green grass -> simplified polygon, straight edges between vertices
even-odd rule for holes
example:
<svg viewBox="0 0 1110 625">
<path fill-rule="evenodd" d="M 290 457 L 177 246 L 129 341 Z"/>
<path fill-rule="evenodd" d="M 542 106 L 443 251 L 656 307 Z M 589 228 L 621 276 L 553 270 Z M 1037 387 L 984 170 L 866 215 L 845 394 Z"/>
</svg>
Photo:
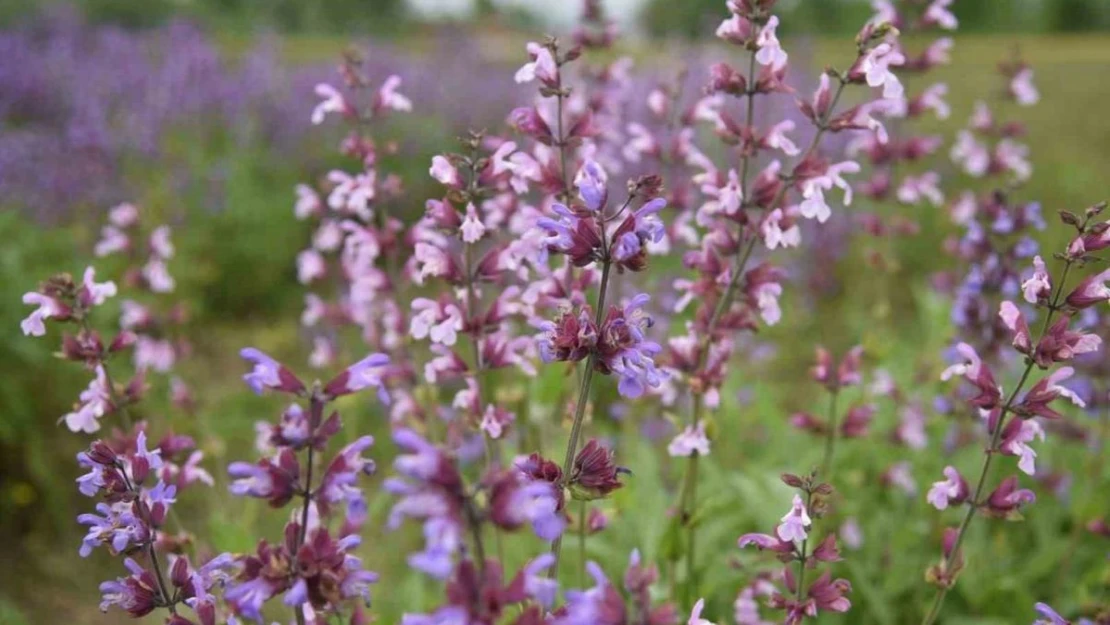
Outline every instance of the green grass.
<svg viewBox="0 0 1110 625">
<path fill-rule="evenodd" d="M 867 346 L 870 366 L 882 366 L 927 406 L 934 391 L 940 351 L 950 337 L 947 305 L 926 288 L 926 275 L 951 261 L 941 257 L 940 237 L 950 230 L 942 210 L 917 209 L 925 235 L 899 242 L 890 270 L 865 269 L 859 249 L 837 269 L 843 291 L 814 302 L 812 309 L 796 306 L 798 286 L 784 303 L 786 321 L 767 337 L 782 348 L 770 362 L 735 366 L 722 409 L 710 415 L 719 433 L 702 482 L 700 553 L 711 616 L 725 623 L 739 583 L 774 562 L 734 547 L 738 534 L 769 530 L 788 505 L 789 492 L 777 479 L 783 471 L 802 472 L 819 461 L 821 445 L 785 424 L 793 410 L 820 410 L 821 394 L 805 378 L 813 344 L 823 343 L 839 350 L 859 342 Z M 165 197 L 155 176 L 138 201 L 170 210 L 186 209 L 190 223 L 178 246 L 194 263 L 176 263 L 190 306 L 198 313 L 196 354 L 181 371 L 202 395 L 201 411 L 193 422 L 175 416 L 175 428 L 197 436 L 217 477 L 229 460 L 253 457 L 253 422 L 277 416 L 282 400 L 253 397 L 239 382 L 238 347 L 252 344 L 304 363 L 305 345 L 295 331 L 301 293 L 293 281 L 292 257 L 306 233 L 292 221 L 289 191 L 303 173 L 251 161 L 251 154 L 238 154 L 228 175 L 229 210 L 216 216 L 187 205 L 197 199 Z M 60 434 L 53 423 L 82 385 L 81 374 L 51 363 L 46 343 L 13 336 L 2 346 L 13 365 L 1 369 L 3 447 L 18 477 L 0 495 L 11 540 L 0 551 L 17 565 L 0 570 L 0 623 L 63 622 L 80 625 L 121 622 L 117 615 L 98 615 L 96 584 L 117 570 L 104 553 L 79 561 L 73 515 L 89 503 L 72 492 L 72 455 L 80 448 L 76 437 Z M 972 102 L 995 89 L 994 64 L 1015 45 L 1034 66 L 1043 102 L 1030 109 L 1005 111 L 1027 122 L 1035 174 L 1019 197 L 1042 201 L 1049 218 L 1057 208 L 1077 209 L 1110 195 L 1110 120 L 1103 112 L 1110 95 L 1110 47 L 1099 37 L 996 37 L 958 37 L 954 65 L 936 72 L 950 87 L 953 118 L 939 130 L 950 136 L 968 117 Z M 896 405 L 881 401 L 872 439 L 844 443 L 837 453 L 837 519 L 859 518 L 866 539 L 861 551 L 848 551 L 834 570 L 854 584 L 850 617 L 824 617 L 821 623 L 886 624 L 916 623 L 932 592 L 923 582 L 923 570 L 937 557 L 943 525 L 956 523 L 956 513 L 937 514 L 920 496 L 910 499 L 876 487 L 881 472 L 897 460 L 909 460 L 922 490 L 951 462 L 971 474 L 981 454 L 974 444 L 949 457 L 937 452 L 948 423 L 932 420 L 929 451 L 907 453 L 880 440 L 897 421 Z M 945 625 L 1030 622 L 1033 601 L 1046 600 L 1069 612 L 1107 596 L 1107 544 L 1083 537 L 1066 580 L 1056 580 L 1075 522 L 1109 512 L 1106 497 L 1082 497 L 1089 484 L 1077 478 L 1069 502 L 1059 502 L 1042 487 L 1024 523 L 977 522 L 966 545 L 967 569 L 946 604 Z M 600 416 L 615 394 L 603 380 L 591 433 L 620 434 L 620 461 L 633 469 L 627 486 L 602 505 L 614 516 L 612 528 L 589 542 L 589 553 L 617 580 L 632 548 L 655 560 L 674 548 L 667 521 L 680 469 L 640 436 L 634 422 L 614 423 Z M 0 213 L 0 233 L 8 243 L 0 253 L 0 319 L 11 329 L 19 317 L 18 295 L 53 270 L 79 268 L 93 236 L 87 225 L 42 232 L 14 215 Z M 401 611 L 432 607 L 440 588 L 406 571 L 403 558 L 420 540 L 411 530 L 393 536 L 380 529 L 391 500 L 375 493 L 362 555 L 384 577 L 374 596 L 380 623 L 397 623 Z M 275 538 L 285 513 L 227 495 L 222 481 L 212 492 L 193 490 L 182 505 L 187 526 L 202 537 L 198 549 L 250 550 L 260 534 Z M 566 434 L 551 417 L 563 374 L 552 366 L 536 380 L 501 389 L 542 435 L 546 453 L 559 457 Z M 347 422 L 343 438 L 370 431 L 379 441 L 375 455 L 384 474 L 388 466 L 388 418 L 365 399 L 350 399 L 340 406 Z M 345 43 L 331 38 L 289 37 L 284 50 L 296 62 L 332 60 Z M 1055 437 L 1038 450 L 1043 461 L 1060 470 L 1082 471 L 1087 458 L 1075 445 Z M 538 550 L 536 541 L 513 537 L 505 547 L 510 569 Z M 519 37 L 501 34 L 485 42 L 493 53 L 515 59 Z M 228 156 L 213 146 L 182 149 L 199 164 Z M 815 47 L 828 58 L 845 59 L 852 49 L 823 41 Z M 577 555 L 569 540 L 562 579 L 574 581 Z M 741 406 L 732 398 L 739 387 L 754 391 L 753 402 Z M 641 67 L 666 61 L 637 47 Z M 148 408 L 155 424 L 170 410 L 156 402 Z M 415 180 L 425 165 L 406 164 Z M 361 348 L 352 342 L 346 356 L 354 358 Z M 637 410 L 659 411 L 646 401 Z M 379 476 L 367 488 L 376 493 Z"/>
</svg>

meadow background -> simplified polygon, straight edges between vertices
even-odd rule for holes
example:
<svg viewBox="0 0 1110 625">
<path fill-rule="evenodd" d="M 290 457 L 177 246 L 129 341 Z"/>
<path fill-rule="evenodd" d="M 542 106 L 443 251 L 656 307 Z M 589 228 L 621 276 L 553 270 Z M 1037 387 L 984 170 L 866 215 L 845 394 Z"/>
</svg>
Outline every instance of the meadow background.
<svg viewBox="0 0 1110 625">
<path fill-rule="evenodd" d="M 256 420 L 270 418 L 276 403 L 245 393 L 238 347 L 253 345 L 302 364 L 310 348 L 296 326 L 304 292 L 296 281 L 294 260 L 310 233 L 293 215 L 293 186 L 337 166 L 338 129 L 311 127 L 312 85 L 332 77 L 341 52 L 351 45 L 364 53 L 372 77 L 400 74 L 415 114 L 393 117 L 384 132 L 399 145 L 388 167 L 404 177 L 412 219 L 437 192 L 426 172 L 432 156 L 466 128 L 500 128 L 508 111 L 530 95 L 511 81 L 526 40 L 568 29 L 563 16 L 534 11 L 529 2 L 475 2 L 469 19 L 450 7 L 392 1 L 94 0 L 74 4 L 0 1 L 0 328 L 0 577 L 0 625 L 116 623 L 120 616 L 98 614 L 96 584 L 115 572 L 108 556 L 75 557 L 81 531 L 72 518 L 85 502 L 72 487 L 81 440 L 55 425 L 86 380 L 77 368 L 56 366 L 45 342 L 23 338 L 15 328 L 26 312 L 18 297 L 52 272 L 85 266 L 108 207 L 129 200 L 175 227 L 177 293 L 190 314 L 186 330 L 196 351 L 178 370 L 203 399 L 194 417 L 183 417 L 165 402 L 147 401 L 149 417 L 172 416 L 176 428 L 197 437 L 218 486 L 180 505 L 189 527 L 222 549 L 242 552 L 279 523 L 261 502 L 231 498 L 222 469 L 229 460 L 250 456 Z M 731 545 L 738 534 L 770 528 L 786 500 L 779 473 L 804 470 L 819 459 L 821 447 L 786 423 L 792 411 L 814 409 L 821 392 L 805 375 L 817 343 L 841 351 L 860 342 L 868 349 L 868 364 L 886 369 L 918 399 L 928 400 L 942 351 L 952 336 L 947 299 L 930 288 L 930 276 L 953 265 L 941 245 L 955 231 L 943 209 L 912 208 L 923 234 L 880 246 L 889 262 L 876 267 L 867 244 L 844 250 L 830 270 L 815 250 L 796 252 L 800 281 L 784 301 L 785 321 L 765 338 L 780 349 L 755 351 L 735 372 L 717 421 L 719 453 L 702 489 L 712 499 L 701 545 Z M 956 0 L 961 25 L 951 64 L 931 76 L 949 84 L 953 116 L 935 128 L 950 139 L 969 116 L 972 103 L 995 87 L 995 64 L 1016 46 L 1033 66 L 1043 101 L 1019 113 L 1028 126 L 1035 175 L 1020 195 L 1042 202 L 1047 216 L 1110 196 L 1110 4 L 1098 1 Z M 1073 530 L 1085 518 L 1110 512 L 1110 469 L 1058 435 L 1039 453 L 1056 471 L 1095 475 L 1081 488 L 1037 491 L 1058 505 L 1035 505 L 1023 524 L 979 523 L 966 548 L 969 568 L 950 597 L 943 623 L 1029 623 L 1034 600 L 1052 600 L 1058 609 L 1105 600 L 1110 578 L 1106 546 Z M 923 570 L 936 557 L 939 516 L 924 500 L 868 488 L 868 498 L 852 497 L 853 486 L 872 485 L 894 460 L 910 460 L 922 489 L 952 460 L 935 451 L 912 452 L 868 439 L 846 442 L 838 462 L 846 510 L 864 525 L 864 542 L 837 570 L 855 584 L 853 612 L 835 623 L 913 623 L 933 591 L 923 583 Z M 730 53 L 710 41 L 723 1 L 619 3 L 621 24 L 633 35 L 618 46 L 647 78 L 671 76 L 682 61 L 713 60 Z M 621 564 L 635 545 L 653 557 L 666 547 L 664 518 L 669 499 L 655 446 L 630 419 L 598 418 L 593 428 L 626 433 L 624 453 L 639 470 L 609 504 L 617 529 L 590 543 L 591 558 Z M 865 2 L 781 1 L 784 32 L 792 57 L 843 58 L 841 43 L 870 12 Z M 407 574 L 407 582 L 378 585 L 375 604 L 383 623 L 392 623 L 401 610 L 427 607 L 438 589 Z M 364 543 L 365 560 L 388 581 L 418 537 L 370 531 Z M 387 441 L 388 421 L 364 400 L 351 400 L 345 411 L 347 434 L 368 431 Z M 750 556 L 718 549 L 701 557 L 725 571 L 707 589 L 736 587 Z M 554 401 L 560 380 L 547 375 L 531 386 L 538 412 Z M 881 403 L 874 430 L 884 433 L 897 422 L 898 402 Z M 939 441 L 951 424 L 930 414 L 929 436 Z M 381 520 L 391 501 L 382 493 L 371 500 L 372 517 Z M 388 445 L 380 443 L 373 455 L 387 467 Z M 945 178 L 970 185 L 945 163 Z M 956 451 L 970 459 L 981 452 L 974 446 Z M 1069 576 L 1059 574 L 1066 553 Z M 110 276 L 112 262 L 97 263 Z"/>
</svg>

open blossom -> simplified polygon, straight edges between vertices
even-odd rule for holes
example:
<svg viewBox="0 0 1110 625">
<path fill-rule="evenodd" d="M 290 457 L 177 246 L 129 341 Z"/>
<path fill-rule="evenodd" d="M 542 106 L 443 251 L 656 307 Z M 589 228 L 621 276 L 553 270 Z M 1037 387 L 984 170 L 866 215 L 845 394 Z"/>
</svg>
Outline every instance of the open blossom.
<svg viewBox="0 0 1110 625">
<path fill-rule="evenodd" d="M 771 16 L 760 32 L 756 39 L 756 45 L 759 49 L 756 55 L 756 61 L 761 65 L 767 66 L 774 71 L 778 71 L 784 68 L 788 61 L 788 55 L 782 48 L 776 36 L 776 30 L 779 24 L 778 16 Z"/>
<path fill-rule="evenodd" d="M 969 402 L 983 409 L 989 409 L 995 407 L 1001 399 L 1001 388 L 997 383 L 991 370 L 969 344 L 960 342 L 956 347 L 956 351 L 965 361 L 950 366 L 942 372 L 941 379 L 946 381 L 955 376 L 962 376 L 978 388 L 981 393 Z"/>
<path fill-rule="evenodd" d="M 240 351 L 241 358 L 253 364 L 253 368 L 251 372 L 243 376 L 244 381 L 258 394 L 262 394 L 265 389 L 269 389 L 292 393 L 298 393 L 304 390 L 304 384 L 290 371 L 283 365 L 268 355 L 254 348 L 245 348 Z"/>
<path fill-rule="evenodd" d="M 780 247 L 798 247 L 801 242 L 801 231 L 797 223 L 786 216 L 781 208 L 774 208 L 765 218 L 761 227 L 761 231 L 765 244 L 770 251 Z"/>
<path fill-rule="evenodd" d="M 1024 298 L 1029 303 L 1034 304 L 1047 299 L 1051 294 L 1052 288 L 1050 278 L 1047 272 L 1045 264 L 1041 256 L 1038 255 L 1033 258 L 1034 271 L 1030 278 L 1023 282 L 1021 287 Z"/>
<path fill-rule="evenodd" d="M 374 100 L 373 107 L 376 112 L 385 109 L 406 112 L 412 110 L 412 103 L 410 99 L 399 92 L 398 90 L 401 85 L 402 81 L 401 77 L 397 75 L 390 75 L 383 83 L 376 93 Z"/>
<path fill-rule="evenodd" d="M 1026 67 L 1018 71 L 1013 77 L 1009 86 L 1010 91 L 1016 101 L 1023 106 L 1031 106 L 1039 101 L 1039 93 L 1032 81 L 1033 72 L 1031 68 Z"/>
<path fill-rule="evenodd" d="M 689 457 L 694 455 L 705 456 L 710 453 L 710 443 L 706 435 L 704 423 L 700 423 L 696 426 L 688 426 L 672 440 L 667 449 L 670 456 L 675 457 Z"/>
<path fill-rule="evenodd" d="M 807 537 L 807 528 L 811 525 L 811 521 L 801 496 L 795 493 L 791 510 L 784 515 L 776 529 L 776 535 L 785 542 L 791 542 L 804 541 Z"/>
<path fill-rule="evenodd" d="M 902 84 L 890 68 L 892 66 L 896 67 L 905 63 L 905 58 L 892 43 L 883 42 L 868 51 L 857 63 L 854 73 L 859 73 L 870 87 L 882 87 L 882 97 L 888 99 L 895 99 L 903 97 L 904 91 Z"/>
<path fill-rule="evenodd" d="M 987 147 L 977 140 L 971 132 L 966 130 L 962 130 L 957 134 L 957 138 L 950 152 L 950 157 L 953 161 L 962 166 L 965 172 L 974 177 L 980 177 L 986 174 L 991 162 L 991 155 Z"/>
<path fill-rule="evenodd" d="M 326 83 L 320 83 L 315 86 L 314 90 L 316 94 L 321 100 L 312 111 L 311 118 L 312 123 L 317 125 L 322 123 L 327 115 L 333 113 L 344 114 L 344 115 L 352 113 L 353 109 L 348 103 L 345 97 L 337 89 Z"/>
<path fill-rule="evenodd" d="M 1073 308 L 1082 309 L 1110 301 L 1110 268 L 1099 273 L 1087 277 L 1078 284 L 1066 298 L 1066 303 Z"/>
<path fill-rule="evenodd" d="M 44 321 L 51 318 L 68 316 L 70 309 L 55 297 L 35 292 L 30 292 L 23 295 L 22 300 L 24 304 L 38 306 L 28 317 L 21 321 L 21 329 L 25 336 L 44 336 L 46 331 Z"/>
<path fill-rule="evenodd" d="M 857 173 L 861 170 L 859 164 L 853 161 L 845 161 L 828 166 L 824 174 L 812 177 L 804 181 L 802 189 L 803 200 L 799 207 L 800 212 L 804 217 L 815 219 L 823 224 L 831 215 L 831 210 L 825 199 L 824 192 L 830 190 L 835 186 L 843 191 L 843 202 L 846 206 L 852 203 L 852 188 L 841 175 L 847 173 Z"/>
<path fill-rule="evenodd" d="M 456 167 L 445 157 L 441 155 L 435 155 L 432 160 L 432 164 L 429 170 L 429 174 L 440 183 L 451 188 L 461 188 L 463 183 L 460 175 Z"/>
<path fill-rule="evenodd" d="M 450 346 L 455 344 L 457 339 L 457 333 L 463 329 L 463 320 L 461 312 L 455 304 L 445 304 L 425 298 L 415 298 L 411 305 L 413 312 L 410 321 L 410 334 L 417 339 L 429 338 L 432 342 Z"/>
<path fill-rule="evenodd" d="M 62 418 L 70 431 L 90 433 L 98 431 L 100 427 L 99 419 L 113 409 L 111 397 L 112 393 L 104 366 L 99 364 L 96 369 L 96 376 L 85 390 L 80 393 L 78 406 Z"/>
<path fill-rule="evenodd" d="M 955 30 L 958 26 L 958 20 L 948 7 L 952 5 L 955 0 L 932 0 L 924 12 L 922 18 L 925 23 L 930 25 L 934 24 L 946 30 Z"/>
<path fill-rule="evenodd" d="M 896 194 L 900 202 L 913 205 L 920 204 L 923 200 L 927 200 L 935 206 L 942 206 L 944 202 L 944 196 L 939 187 L 940 177 L 936 172 L 929 171 L 917 176 L 906 176 Z"/>
<path fill-rule="evenodd" d="M 542 45 L 530 41 L 526 46 L 528 54 L 533 59 L 518 69 L 514 76 L 515 83 L 527 83 L 537 79 L 548 87 L 555 87 L 559 80 L 559 69 L 550 49 Z"/>
<path fill-rule="evenodd" d="M 926 500 L 939 510 L 943 510 L 952 505 L 962 504 L 970 495 L 969 487 L 965 479 L 954 467 L 949 466 L 944 469 L 945 480 L 934 483 L 927 493 Z"/>
<path fill-rule="evenodd" d="M 706 619 L 701 618 L 701 614 L 704 608 L 704 599 L 699 599 L 692 608 L 691 614 L 687 622 L 687 625 L 716 625 Z"/>
<path fill-rule="evenodd" d="M 1042 442 L 1045 438 L 1044 429 L 1034 417 L 1027 419 L 1015 419 L 1010 421 L 1003 433 L 1003 438 L 1000 448 L 1003 453 L 1019 457 L 1018 468 L 1028 475 L 1033 475 L 1035 471 L 1035 459 L 1037 455 L 1034 449 L 1028 444 L 1039 438 Z"/>
</svg>

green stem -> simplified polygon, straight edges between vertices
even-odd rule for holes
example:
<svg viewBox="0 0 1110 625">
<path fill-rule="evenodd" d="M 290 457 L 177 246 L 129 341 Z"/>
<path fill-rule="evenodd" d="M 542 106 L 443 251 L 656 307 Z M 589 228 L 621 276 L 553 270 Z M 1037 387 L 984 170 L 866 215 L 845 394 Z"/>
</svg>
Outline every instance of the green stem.
<svg viewBox="0 0 1110 625">
<path fill-rule="evenodd" d="M 827 421 L 828 432 L 826 438 L 824 457 L 821 467 L 821 474 L 824 480 L 828 480 L 831 473 L 834 449 L 837 436 L 837 409 L 838 389 L 830 389 L 830 398 L 829 413 Z"/>
</svg>

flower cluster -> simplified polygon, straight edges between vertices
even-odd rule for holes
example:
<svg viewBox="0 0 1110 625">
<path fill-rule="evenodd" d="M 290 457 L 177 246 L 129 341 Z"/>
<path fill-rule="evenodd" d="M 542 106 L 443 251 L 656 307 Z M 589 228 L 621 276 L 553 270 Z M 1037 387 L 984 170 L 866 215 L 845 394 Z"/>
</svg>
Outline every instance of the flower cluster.
<svg viewBox="0 0 1110 625">
<path fill-rule="evenodd" d="M 773 552 L 784 565 L 782 576 L 782 589 L 777 588 L 770 593 L 768 602 L 771 607 L 785 611 L 785 623 L 796 624 L 807 618 L 817 618 L 821 611 L 846 612 L 852 607 L 847 595 L 851 592 L 851 584 L 845 579 L 834 579 L 827 570 L 806 586 L 806 570 L 841 560 L 836 533 L 828 533 L 818 545 L 810 550 L 811 512 L 817 517 L 827 504 L 825 500 L 835 492 L 829 484 L 817 482 L 815 474 L 803 477 L 784 473 L 783 481 L 788 485 L 799 490 L 800 494 L 795 494 L 790 510 L 784 515 L 772 534 L 746 534 L 740 537 L 738 543 L 741 548 L 753 545 L 759 549 Z M 796 574 L 791 567 L 792 562 L 797 562 Z"/>
<path fill-rule="evenodd" d="M 327 413 L 329 403 L 339 397 L 374 387 L 384 403 L 389 399 L 381 377 L 390 360 L 383 354 L 373 354 L 342 371 L 329 382 L 306 385 L 289 368 L 257 349 L 245 348 L 240 355 L 253 366 L 243 379 L 258 395 L 271 390 L 305 400 L 307 405 L 294 403 L 285 409 L 278 424 L 259 423 L 257 446 L 262 458 L 255 463 L 233 462 L 228 467 L 231 494 L 266 500 L 273 507 L 280 509 L 298 497 L 297 510 L 285 526 L 281 543 L 272 544 L 262 539 L 255 554 L 239 558 L 240 572 L 229 585 L 225 598 L 235 614 L 262 623 L 262 604 L 281 593 L 284 604 L 293 608 L 302 620 L 308 612 L 324 615 L 340 611 L 343 602 L 354 599 L 369 601 L 369 585 L 378 579 L 375 573 L 364 570 L 360 559 L 351 552 L 361 541 L 355 533 L 367 519 L 366 498 L 358 483 L 360 477 L 375 473 L 375 462 L 364 455 L 374 442 L 371 436 L 360 437 L 339 450 L 320 472 L 317 453 L 323 453 L 342 427 L 338 412 Z M 343 521 L 336 538 L 326 524 L 337 506 L 343 506 Z"/>
</svg>

